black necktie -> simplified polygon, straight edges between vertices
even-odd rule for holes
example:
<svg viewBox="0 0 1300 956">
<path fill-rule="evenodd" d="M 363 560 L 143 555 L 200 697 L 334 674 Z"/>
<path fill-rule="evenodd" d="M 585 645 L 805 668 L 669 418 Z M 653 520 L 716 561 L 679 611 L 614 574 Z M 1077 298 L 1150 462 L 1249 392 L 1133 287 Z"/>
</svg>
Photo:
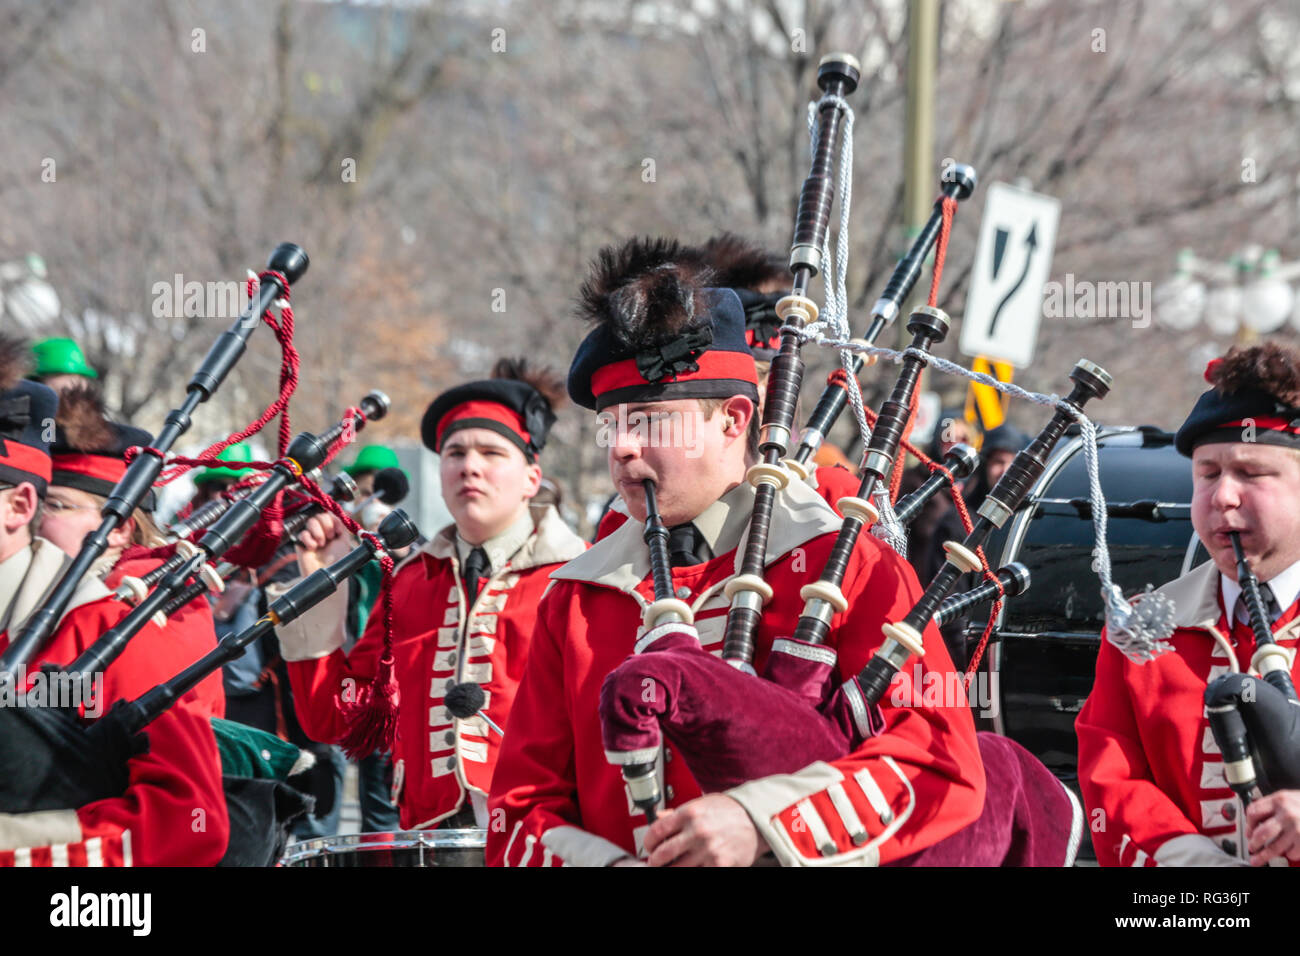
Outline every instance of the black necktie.
<svg viewBox="0 0 1300 956">
<path fill-rule="evenodd" d="M 1260 595 L 1268 615 L 1270 624 L 1274 623 L 1281 617 L 1283 612 L 1269 584 L 1261 584 L 1259 588 Z M 1249 622 L 1249 612 L 1243 595 L 1238 598 L 1236 607 L 1240 609 L 1240 617 Z"/>
<path fill-rule="evenodd" d="M 669 529 L 669 553 L 671 567 L 683 567 L 699 565 L 711 559 L 713 555 L 702 534 L 693 523 L 689 522 Z"/>
<path fill-rule="evenodd" d="M 1262 584 L 1260 587 L 1260 594 L 1270 618 L 1270 623 L 1276 622 L 1282 616 L 1282 610 L 1269 584 Z"/>
<path fill-rule="evenodd" d="M 470 605 L 475 601 L 478 595 L 481 580 L 489 570 L 488 558 L 484 549 L 476 546 L 471 552 L 464 562 L 463 574 L 467 595 L 467 601 Z"/>
</svg>

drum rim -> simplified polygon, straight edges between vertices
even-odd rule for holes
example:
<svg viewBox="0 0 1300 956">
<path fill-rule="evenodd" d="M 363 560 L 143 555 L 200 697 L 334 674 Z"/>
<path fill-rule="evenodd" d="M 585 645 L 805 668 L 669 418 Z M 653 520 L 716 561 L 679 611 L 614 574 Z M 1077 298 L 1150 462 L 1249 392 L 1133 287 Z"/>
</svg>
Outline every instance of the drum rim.
<svg viewBox="0 0 1300 956">
<path fill-rule="evenodd" d="M 281 862 L 287 864 L 295 860 L 309 858 L 329 853 L 424 849 L 439 850 L 483 849 L 486 845 L 486 830 L 478 828 L 396 831 L 380 831 L 319 837 L 288 844 L 281 856 Z"/>
<path fill-rule="evenodd" d="M 1030 489 L 1026 497 L 1026 504 L 1032 502 L 1041 489 L 1046 489 L 1073 458 L 1084 451 L 1084 436 L 1076 435 L 1059 447 L 1049 460 L 1043 473 Z M 1023 507 L 1013 518 L 1007 533 L 999 561 L 999 567 L 1011 560 L 1017 560 L 1032 519 L 1033 508 Z M 1125 435 L 1140 433 L 1140 426 L 1110 425 L 1096 427 L 1096 439 L 1099 449 L 1105 439 Z M 1000 641 L 991 643 L 982 668 L 992 679 L 1000 673 L 1002 662 L 1002 645 Z M 995 734 L 1007 736 L 1001 699 L 991 720 Z M 995 630 L 1003 628 L 1007 609 L 1004 603 L 994 623 Z"/>
</svg>

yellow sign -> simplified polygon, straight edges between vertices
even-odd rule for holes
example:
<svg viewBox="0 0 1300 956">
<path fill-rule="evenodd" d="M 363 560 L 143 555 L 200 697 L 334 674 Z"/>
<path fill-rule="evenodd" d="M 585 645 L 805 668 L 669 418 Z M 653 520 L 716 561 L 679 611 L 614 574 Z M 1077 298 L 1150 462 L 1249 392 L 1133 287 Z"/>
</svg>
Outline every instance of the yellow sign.
<svg viewBox="0 0 1300 956">
<path fill-rule="evenodd" d="M 1005 420 L 1010 397 L 990 386 L 972 381 L 969 386 L 966 404 L 966 418 L 973 423 L 978 419 L 982 430 L 986 433 L 1002 424 Z M 1011 383 L 1014 369 L 1010 363 L 981 356 L 974 360 L 971 367 L 974 372 L 990 375 L 1000 382 Z"/>
</svg>

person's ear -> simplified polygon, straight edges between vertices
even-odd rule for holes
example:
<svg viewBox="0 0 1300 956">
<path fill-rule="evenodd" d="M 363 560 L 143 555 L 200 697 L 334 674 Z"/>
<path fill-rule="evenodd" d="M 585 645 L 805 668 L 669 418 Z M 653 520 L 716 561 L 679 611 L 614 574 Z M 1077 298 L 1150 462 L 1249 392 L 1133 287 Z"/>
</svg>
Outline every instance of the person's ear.
<svg viewBox="0 0 1300 956">
<path fill-rule="evenodd" d="M 539 493 L 542 479 L 542 470 L 539 464 L 534 463 L 527 466 L 527 481 L 524 495 L 525 499 L 531 499 Z"/>
<path fill-rule="evenodd" d="M 35 516 L 39 504 L 40 498 L 34 485 L 29 482 L 23 482 L 9 490 L 9 494 L 4 497 L 7 503 L 2 510 L 4 531 L 12 533 L 30 524 Z"/>
<path fill-rule="evenodd" d="M 722 421 L 724 433 L 732 437 L 745 435 L 749 427 L 750 421 L 755 411 L 755 404 L 745 396 L 734 396 L 726 400 L 722 407 L 723 417 Z"/>
<path fill-rule="evenodd" d="M 120 548 L 124 549 L 130 546 L 135 528 L 135 522 L 133 518 L 129 518 L 110 533 L 108 539 L 108 547 L 113 548 Z"/>
</svg>

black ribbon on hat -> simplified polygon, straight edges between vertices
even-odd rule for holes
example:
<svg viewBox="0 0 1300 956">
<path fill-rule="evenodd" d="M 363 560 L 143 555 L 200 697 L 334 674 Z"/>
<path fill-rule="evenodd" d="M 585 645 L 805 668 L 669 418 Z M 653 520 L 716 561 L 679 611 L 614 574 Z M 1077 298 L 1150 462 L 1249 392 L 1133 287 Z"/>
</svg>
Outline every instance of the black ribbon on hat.
<svg viewBox="0 0 1300 956">
<path fill-rule="evenodd" d="M 685 372 L 699 371 L 698 359 L 713 341 L 713 329 L 709 326 L 702 326 L 696 329 L 685 332 L 671 341 L 639 351 L 635 357 L 638 371 L 647 382 L 656 383 L 666 378 L 678 376 Z"/>
<path fill-rule="evenodd" d="M 755 344 L 762 345 L 777 335 L 784 322 L 777 314 L 776 303 L 788 293 L 778 292 L 765 294 L 744 290 L 736 290 L 745 311 L 746 329 L 753 332 Z"/>
<path fill-rule="evenodd" d="M 533 459 L 537 457 L 545 443 L 547 433 L 556 420 L 556 416 L 547 400 L 538 392 L 534 390 L 525 401 L 522 413 L 523 425 L 528 434 L 528 451 Z"/>
<path fill-rule="evenodd" d="M 0 438 L 20 441 L 25 430 L 31 421 L 31 396 L 27 394 L 19 394 L 0 399 Z"/>
</svg>

